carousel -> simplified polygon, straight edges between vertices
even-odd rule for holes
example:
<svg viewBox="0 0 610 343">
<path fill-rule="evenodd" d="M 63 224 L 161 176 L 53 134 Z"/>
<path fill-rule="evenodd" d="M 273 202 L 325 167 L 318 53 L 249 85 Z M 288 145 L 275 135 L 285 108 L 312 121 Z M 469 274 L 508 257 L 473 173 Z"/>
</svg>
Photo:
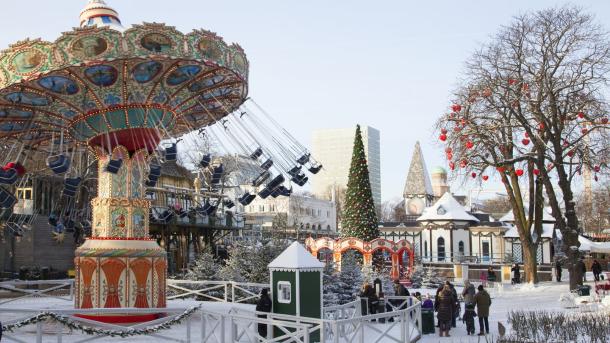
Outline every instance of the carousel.
<svg viewBox="0 0 610 343">
<path fill-rule="evenodd" d="M 87 173 L 95 174 L 97 196 L 89 200 L 91 233 L 75 253 L 76 281 L 75 308 L 162 308 L 166 306 L 166 286 L 167 252 L 149 237 L 150 200 L 146 197 L 147 189 L 155 186 L 160 174 L 160 164 L 178 159 L 180 146 L 189 145 L 182 152 L 192 161 L 201 176 L 198 188 L 202 194 L 193 210 L 202 215 L 214 215 L 239 203 L 245 206 L 256 197 L 289 196 L 293 185 L 303 186 L 321 167 L 299 143 L 258 105 L 247 98 L 249 64 L 243 49 L 237 44 L 227 45 L 219 35 L 199 29 L 185 35 L 169 25 L 144 23 L 127 28 L 123 26 L 117 12 L 101 0 L 91 0 L 81 12 L 80 27 L 64 33 L 54 42 L 27 39 L 10 46 L 0 54 L 0 141 L 4 150 L 4 168 L 0 169 L 0 208 L 10 211 L 16 204 L 15 187 L 33 173 L 45 172 L 63 177 L 62 205 L 48 219 L 54 228 L 67 224 L 76 212 L 75 206 Z M 248 187 L 238 189 L 234 199 L 222 195 L 220 186 L 224 169 L 196 139 L 184 139 L 185 135 L 212 137 L 227 153 L 231 150 L 250 159 Z M 86 170 L 75 155 L 97 160 L 92 170 Z M 30 170 L 30 165 L 41 160 L 46 161 L 46 170 Z M 10 229 L 17 235 L 27 234 L 18 224 Z"/>
</svg>

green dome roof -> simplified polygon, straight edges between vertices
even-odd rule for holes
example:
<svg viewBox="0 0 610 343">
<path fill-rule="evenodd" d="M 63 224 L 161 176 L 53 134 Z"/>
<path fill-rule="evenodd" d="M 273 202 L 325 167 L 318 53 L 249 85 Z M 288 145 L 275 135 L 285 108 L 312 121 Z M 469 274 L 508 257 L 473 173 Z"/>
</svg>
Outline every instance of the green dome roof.
<svg viewBox="0 0 610 343">
<path fill-rule="evenodd" d="M 443 167 L 437 166 L 432 169 L 431 174 L 447 174 L 447 171 Z"/>
</svg>

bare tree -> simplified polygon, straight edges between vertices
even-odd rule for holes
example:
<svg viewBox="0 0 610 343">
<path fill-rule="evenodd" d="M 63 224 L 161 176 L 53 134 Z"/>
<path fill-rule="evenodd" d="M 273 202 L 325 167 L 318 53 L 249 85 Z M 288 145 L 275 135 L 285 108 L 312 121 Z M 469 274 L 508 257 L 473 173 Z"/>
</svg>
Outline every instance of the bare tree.
<svg viewBox="0 0 610 343">
<path fill-rule="evenodd" d="M 610 182 L 607 181 L 592 191 L 590 195 L 583 192 L 578 197 L 576 211 L 578 216 L 581 220 L 585 233 L 592 234 L 599 234 L 610 225 Z"/>
<path fill-rule="evenodd" d="M 573 180 L 585 171 L 599 172 L 608 165 L 609 149 L 607 107 L 603 94 L 607 92 L 610 51 L 607 32 L 594 22 L 592 16 L 577 8 L 565 7 L 545 10 L 519 16 L 509 25 L 501 29 L 491 42 L 483 46 L 467 64 L 461 101 L 467 107 L 487 107 L 489 115 L 488 120 L 499 120 L 496 129 L 503 125 L 511 127 L 510 131 L 499 132 L 488 127 L 478 131 L 485 135 L 498 134 L 497 144 L 502 156 L 500 160 L 495 159 L 499 154 L 482 154 L 481 158 L 502 162 L 501 179 L 515 188 L 515 164 L 522 164 L 520 175 L 529 174 L 529 197 L 538 198 L 539 184 L 543 186 L 557 226 L 563 237 L 563 252 L 567 255 L 571 289 L 576 288 L 580 273 L 574 268 L 579 257 L 578 248 L 579 222 L 574 201 Z M 469 127 L 478 124 L 461 117 Z M 518 193 L 509 193 L 511 200 Z"/>
<path fill-rule="evenodd" d="M 505 196 L 498 196 L 493 198 L 482 200 L 482 206 L 484 211 L 493 215 L 498 219 L 504 214 L 511 210 L 512 207 L 509 198 Z"/>
</svg>

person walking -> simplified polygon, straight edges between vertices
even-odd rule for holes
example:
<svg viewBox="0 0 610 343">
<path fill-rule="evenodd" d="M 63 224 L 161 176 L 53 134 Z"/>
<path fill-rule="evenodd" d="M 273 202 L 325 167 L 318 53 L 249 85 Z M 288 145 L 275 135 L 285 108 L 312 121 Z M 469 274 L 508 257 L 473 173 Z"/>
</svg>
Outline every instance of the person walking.
<svg viewBox="0 0 610 343">
<path fill-rule="evenodd" d="M 365 315 L 371 314 L 375 314 L 376 312 L 376 306 L 378 303 L 378 298 L 372 286 L 367 282 L 366 281 L 363 285 L 359 296 L 362 298 L 366 298 L 366 303 L 368 310 L 367 314 Z M 364 313 L 365 309 L 363 309 Z"/>
<path fill-rule="evenodd" d="M 453 317 L 454 309 L 454 302 L 452 292 L 450 286 L 446 284 L 443 288 L 441 292 L 437 295 L 435 303 L 435 309 L 436 311 L 440 329 L 439 330 L 439 337 L 450 337 L 449 333 L 451 326 L 451 322 Z"/>
<path fill-rule="evenodd" d="M 602 268 L 600 263 L 596 260 L 594 260 L 592 265 L 591 268 L 592 271 L 594 276 L 594 280 L 597 282 L 601 281 L 600 280 L 600 275 L 602 272 Z"/>
<path fill-rule="evenodd" d="M 494 272 L 493 267 L 489 266 L 491 267 L 488 267 L 487 276 L 487 280 L 492 283 L 495 282 L 496 282 L 497 278 L 495 271 Z"/>
<path fill-rule="evenodd" d="M 584 282 L 586 282 L 586 273 L 587 271 L 586 266 L 584 262 L 584 259 L 581 257 L 576 264 L 576 271 L 581 274 L 579 276 L 578 274 L 578 279 L 580 282 L 578 283 L 582 284 Z"/>
<path fill-rule="evenodd" d="M 557 260 L 555 264 L 555 268 L 556 280 L 557 282 L 561 282 L 562 276 L 562 266 L 560 260 Z"/>
<path fill-rule="evenodd" d="M 520 282 L 520 268 L 518 263 L 515 263 L 511 269 L 512 277 L 512 284 L 519 284 Z"/>
<path fill-rule="evenodd" d="M 264 312 L 269 313 L 272 309 L 272 301 L 268 294 L 269 289 L 265 288 L 261 290 L 261 294 L 256 306 L 255 310 L 258 312 Z M 267 338 L 267 324 L 259 323 L 258 326 L 258 332 L 261 337 Z M 260 314 L 257 316 L 260 318 L 266 318 L 266 315 Z"/>
<path fill-rule="evenodd" d="M 478 293 L 475 295 L 474 302 L 476 306 L 479 319 L 479 323 L 480 331 L 479 336 L 485 335 L 485 333 L 489 334 L 489 324 L 488 320 L 490 307 L 492 302 L 489 294 L 482 285 L 478 285 Z"/>
</svg>

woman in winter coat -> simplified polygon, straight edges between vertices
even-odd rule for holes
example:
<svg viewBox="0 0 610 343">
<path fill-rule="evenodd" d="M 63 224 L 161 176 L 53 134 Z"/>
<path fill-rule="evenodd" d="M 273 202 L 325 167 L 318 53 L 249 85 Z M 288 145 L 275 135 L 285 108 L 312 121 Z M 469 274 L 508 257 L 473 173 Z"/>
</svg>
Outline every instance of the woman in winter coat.
<svg viewBox="0 0 610 343">
<path fill-rule="evenodd" d="M 258 312 L 265 312 L 269 313 L 272 309 L 272 302 L 268 294 L 268 289 L 264 288 L 261 292 L 260 298 L 256 306 L 255 310 Z M 258 332 L 261 337 L 267 337 L 267 324 L 262 324 L 258 324 Z M 259 318 L 265 318 L 267 315 L 258 315 Z"/>
<path fill-rule="evenodd" d="M 454 312 L 454 298 L 451 289 L 449 285 L 445 285 L 442 290 L 438 295 L 435 304 L 435 308 L 437 312 L 437 316 L 439 323 L 440 329 L 439 334 L 442 338 L 444 334 L 446 338 L 449 337 L 449 331 L 451 327 L 451 323 Z"/>
<path fill-rule="evenodd" d="M 367 298 L 367 303 L 369 312 L 366 314 L 374 314 L 376 313 L 376 309 L 378 302 L 378 298 L 372 286 L 367 282 L 366 281 L 363 285 L 363 286 L 359 295 L 362 298 Z M 364 313 L 364 308 L 363 311 Z"/>
</svg>

